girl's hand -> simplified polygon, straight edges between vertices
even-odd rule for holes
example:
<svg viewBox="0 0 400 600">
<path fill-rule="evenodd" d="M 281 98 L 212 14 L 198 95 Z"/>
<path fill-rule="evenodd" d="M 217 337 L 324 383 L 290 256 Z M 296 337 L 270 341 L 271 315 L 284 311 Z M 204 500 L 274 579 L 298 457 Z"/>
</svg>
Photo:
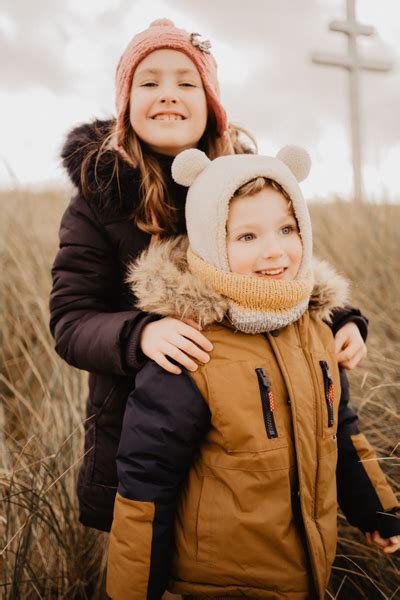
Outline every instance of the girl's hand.
<svg viewBox="0 0 400 600">
<path fill-rule="evenodd" d="M 343 367 L 350 370 L 355 368 L 360 361 L 367 355 L 367 349 L 357 326 L 354 322 L 348 322 L 338 330 L 335 336 L 335 348 L 336 350 L 338 363 Z"/>
<path fill-rule="evenodd" d="M 400 536 L 396 535 L 388 538 L 382 538 L 378 531 L 372 532 L 366 532 L 365 535 L 366 541 L 368 545 L 376 545 L 382 552 L 386 554 L 390 554 L 396 552 L 400 547 Z"/>
<path fill-rule="evenodd" d="M 191 372 L 197 370 L 198 366 L 192 359 L 193 358 L 203 363 L 207 363 L 210 357 L 207 353 L 213 349 L 212 345 L 206 337 L 199 332 L 200 328 L 197 323 L 189 319 L 184 321 L 170 317 L 166 317 L 156 321 L 148 323 L 143 329 L 141 336 L 141 350 L 147 356 L 168 372 L 175 374 L 181 374 L 181 369 L 169 361 L 168 357 L 173 359 Z"/>
</svg>

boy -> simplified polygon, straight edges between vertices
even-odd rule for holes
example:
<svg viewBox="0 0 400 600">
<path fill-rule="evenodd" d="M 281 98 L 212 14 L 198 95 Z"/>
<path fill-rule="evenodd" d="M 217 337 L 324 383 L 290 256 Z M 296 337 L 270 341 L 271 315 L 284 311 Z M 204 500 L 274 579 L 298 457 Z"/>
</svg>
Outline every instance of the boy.
<svg viewBox="0 0 400 600">
<path fill-rule="evenodd" d="M 307 176 L 310 166 L 308 155 L 297 147 L 286 147 L 275 158 L 249 155 L 221 157 L 211 162 L 200 150 L 186 150 L 175 159 L 172 169 L 176 182 L 190 186 L 186 208 L 189 248 L 183 239 L 156 244 L 132 269 L 130 279 L 141 309 L 164 316 L 184 317 L 196 320 L 214 346 L 211 361 L 190 374 L 170 375 L 150 361 L 138 375 L 135 390 L 128 401 L 117 462 L 120 481 L 110 539 L 108 571 L 108 592 L 113 599 L 159 599 L 168 584 L 168 590 L 200 598 L 229 598 L 240 597 L 297 600 L 324 597 L 336 548 L 337 484 L 339 501 L 350 523 L 367 532 L 379 532 L 390 551 L 398 548 L 399 522 L 393 512 L 399 506 L 376 461 L 359 462 L 374 455 L 358 428 L 356 416 L 348 406 L 347 386 L 341 387 L 332 334 L 326 323 L 332 310 L 346 303 L 347 284 L 324 263 L 313 263 L 311 222 L 298 182 Z"/>
</svg>

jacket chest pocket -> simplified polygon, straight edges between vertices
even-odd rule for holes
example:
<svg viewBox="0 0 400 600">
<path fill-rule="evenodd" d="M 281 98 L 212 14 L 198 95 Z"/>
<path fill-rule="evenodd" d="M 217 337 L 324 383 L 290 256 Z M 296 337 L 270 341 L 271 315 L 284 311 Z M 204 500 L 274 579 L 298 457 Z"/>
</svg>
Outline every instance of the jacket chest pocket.
<svg viewBox="0 0 400 600">
<path fill-rule="evenodd" d="M 287 447 L 287 429 L 285 413 L 288 409 L 285 402 L 285 389 L 281 377 L 277 378 L 276 373 L 269 370 L 268 365 L 247 361 L 238 361 L 229 365 L 229 367 L 208 369 L 208 380 L 213 427 L 221 434 L 224 447 L 228 452 L 237 453 L 241 452 L 256 453 Z"/>
<path fill-rule="evenodd" d="M 338 421 L 338 413 L 341 391 L 336 356 L 331 354 L 313 356 L 313 364 L 317 381 L 317 411 L 319 423 L 319 434 L 326 438 L 336 436 Z"/>
</svg>

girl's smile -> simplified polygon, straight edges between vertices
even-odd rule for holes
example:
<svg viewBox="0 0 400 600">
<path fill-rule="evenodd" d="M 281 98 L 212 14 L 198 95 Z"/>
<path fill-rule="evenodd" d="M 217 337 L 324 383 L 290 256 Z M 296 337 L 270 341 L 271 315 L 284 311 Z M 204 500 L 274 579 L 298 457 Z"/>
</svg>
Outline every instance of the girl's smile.
<svg viewBox="0 0 400 600">
<path fill-rule="evenodd" d="M 174 156 L 183 150 L 192 147 L 196 147 L 204 132 L 207 124 L 207 103 L 205 93 L 200 75 L 194 63 L 183 53 L 175 50 L 161 49 L 151 53 L 141 61 L 136 70 L 133 78 L 130 101 L 130 122 L 138 137 L 156 152 Z"/>
<path fill-rule="evenodd" d="M 159 113 L 158 113 L 152 117 L 151 118 L 158 120 L 166 121 L 171 122 L 169 121 L 183 120 L 186 118 L 177 113 L 173 112 L 170 113 L 166 112 L 161 112 Z"/>
</svg>

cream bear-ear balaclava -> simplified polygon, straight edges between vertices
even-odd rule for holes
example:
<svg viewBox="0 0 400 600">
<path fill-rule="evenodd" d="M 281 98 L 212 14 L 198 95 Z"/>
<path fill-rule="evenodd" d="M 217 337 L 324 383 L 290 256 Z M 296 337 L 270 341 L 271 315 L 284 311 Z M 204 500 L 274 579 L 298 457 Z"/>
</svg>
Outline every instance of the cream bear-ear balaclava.
<svg viewBox="0 0 400 600">
<path fill-rule="evenodd" d="M 311 267 L 312 251 L 312 232 L 309 212 L 298 183 L 307 177 L 311 164 L 309 156 L 304 149 L 294 146 L 286 146 L 274 157 L 248 154 L 225 156 L 210 161 L 203 151 L 196 149 L 185 150 L 176 157 L 172 165 L 172 176 L 177 183 L 189 187 L 186 204 L 186 221 L 189 241 L 188 262 L 190 271 L 207 285 L 227 298 L 229 306 L 228 317 L 237 329 L 246 333 L 257 333 L 281 328 L 297 320 L 307 309 L 313 286 L 313 279 Z M 237 189 L 259 176 L 274 180 L 282 186 L 290 197 L 299 228 L 303 246 L 303 255 L 298 273 L 293 281 L 268 280 L 255 276 L 232 273 L 229 267 L 226 243 L 226 227 L 230 201 Z"/>
</svg>

